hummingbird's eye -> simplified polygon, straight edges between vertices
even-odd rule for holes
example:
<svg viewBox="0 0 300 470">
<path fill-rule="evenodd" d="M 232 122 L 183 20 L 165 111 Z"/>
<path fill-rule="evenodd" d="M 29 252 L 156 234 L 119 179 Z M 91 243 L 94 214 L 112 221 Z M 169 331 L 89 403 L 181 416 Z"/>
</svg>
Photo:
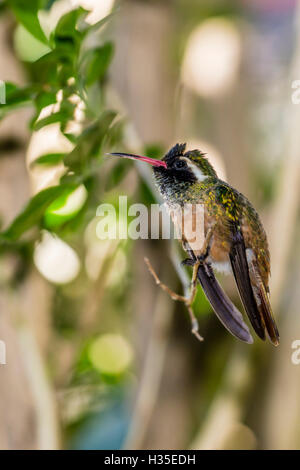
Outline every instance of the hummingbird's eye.
<svg viewBox="0 0 300 470">
<path fill-rule="evenodd" d="M 187 168 L 187 164 L 185 160 L 179 160 L 181 159 L 174 161 L 174 168 L 180 170 L 186 168 Z"/>
</svg>

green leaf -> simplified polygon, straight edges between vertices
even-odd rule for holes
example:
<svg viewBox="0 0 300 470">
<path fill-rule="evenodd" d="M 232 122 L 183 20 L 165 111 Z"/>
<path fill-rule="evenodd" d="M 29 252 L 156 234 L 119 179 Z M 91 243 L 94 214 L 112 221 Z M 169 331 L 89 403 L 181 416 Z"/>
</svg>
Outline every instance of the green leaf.
<svg viewBox="0 0 300 470">
<path fill-rule="evenodd" d="M 76 146 L 70 153 L 65 156 L 64 163 L 76 174 L 82 174 L 85 172 L 90 173 L 90 169 L 88 168 L 90 160 L 98 156 L 100 152 L 103 140 L 107 133 L 111 124 L 115 118 L 116 113 L 112 111 L 104 111 L 99 119 L 86 128 L 82 133 Z"/>
<path fill-rule="evenodd" d="M 43 43 L 48 45 L 48 41 L 40 25 L 37 14 L 41 4 L 39 0 L 7 0 L 12 9 L 16 17 L 21 24 L 37 39 Z"/>
<path fill-rule="evenodd" d="M 34 63 L 42 57 L 50 52 L 51 50 L 49 46 L 40 41 L 35 37 L 19 22 L 14 32 L 14 48 L 18 58 L 25 62 Z"/>
<path fill-rule="evenodd" d="M 58 111 L 58 112 L 50 114 L 50 115 L 37 121 L 34 125 L 34 130 L 36 131 L 42 128 L 47 125 L 58 122 L 65 122 L 68 118 L 68 117 L 64 112 Z"/>
<path fill-rule="evenodd" d="M 51 45 L 57 48 L 58 44 L 61 47 L 68 47 L 68 43 L 73 45 L 78 44 L 81 38 L 83 38 L 83 33 L 79 31 L 77 25 L 80 19 L 85 17 L 88 12 L 80 7 L 79 8 L 71 10 L 61 17 L 55 29 L 50 38 Z M 76 51 L 73 49 L 73 53 L 75 56 Z"/>
<path fill-rule="evenodd" d="M 5 98 L 5 103 L 0 104 L 0 119 L 8 112 L 18 107 L 26 105 L 30 103 L 34 95 L 35 91 L 35 87 L 27 87 L 21 88 L 14 84 L 10 82 L 6 82 L 0 86 L 6 87 L 4 92 Z"/>
<path fill-rule="evenodd" d="M 31 130 L 34 130 L 41 112 L 44 108 L 50 105 L 57 103 L 57 93 L 58 89 L 53 89 L 49 87 L 49 91 L 39 90 L 39 91 L 35 97 L 34 103 L 35 107 L 35 112 L 31 119 L 30 118 L 29 126 Z"/>
<path fill-rule="evenodd" d="M 78 140 L 78 136 L 74 134 L 66 132 L 63 132 L 63 135 L 73 144 L 77 144 Z"/>
<path fill-rule="evenodd" d="M 90 86 L 96 81 L 101 79 L 104 75 L 113 57 L 114 49 L 112 42 L 108 42 L 101 47 L 94 48 L 88 52 L 83 62 L 83 72 L 85 79 L 86 85 Z"/>
<path fill-rule="evenodd" d="M 105 191 L 109 191 L 110 190 L 120 183 L 124 178 L 132 166 L 128 161 L 123 161 L 121 158 L 115 165 L 110 172 L 105 183 Z"/>
<path fill-rule="evenodd" d="M 62 130 L 63 129 L 67 122 L 73 118 L 74 111 L 75 107 L 75 104 L 66 99 L 64 99 L 61 104 L 60 106 L 60 110 L 47 116 L 44 118 L 40 119 L 34 123 L 33 127 L 36 131 L 47 125 L 58 122 L 60 122 L 61 126 Z"/>
<path fill-rule="evenodd" d="M 62 194 L 65 193 L 68 188 L 75 189 L 75 186 L 71 185 L 60 185 L 56 186 L 50 187 L 38 193 L 31 199 L 23 210 L 14 220 L 11 224 L 1 235 L 2 237 L 11 241 L 15 241 L 25 232 L 40 222 L 48 206 L 58 197 Z"/>
<path fill-rule="evenodd" d="M 42 165 L 46 165 L 50 166 L 55 165 L 61 162 L 63 159 L 65 155 L 65 153 L 48 153 L 50 154 L 45 154 L 39 157 L 32 162 L 30 166 L 32 167 L 33 166 L 37 164 Z"/>
<path fill-rule="evenodd" d="M 62 16 L 57 25 L 55 31 L 55 35 L 64 37 L 68 36 L 72 36 L 71 37 L 75 35 L 77 30 L 77 25 L 79 18 L 86 16 L 89 12 L 83 9 L 84 8 L 79 7 L 68 12 L 64 15 Z"/>
<path fill-rule="evenodd" d="M 125 121 L 119 119 L 110 126 L 109 131 L 106 135 L 105 138 L 105 146 L 109 148 L 111 148 L 118 144 L 119 144 L 122 139 L 123 132 Z"/>
<path fill-rule="evenodd" d="M 38 115 L 43 108 L 48 106 L 48 105 L 56 103 L 57 99 L 56 98 L 57 92 L 59 90 L 54 91 L 42 91 L 36 96 L 35 103 L 36 108 Z"/>
<path fill-rule="evenodd" d="M 52 229 L 55 227 L 59 227 L 75 217 L 85 204 L 88 196 L 85 186 L 81 185 L 74 190 L 72 187 L 71 191 L 69 188 L 51 203 L 48 207 L 45 212 L 43 221 L 45 226 Z"/>
</svg>

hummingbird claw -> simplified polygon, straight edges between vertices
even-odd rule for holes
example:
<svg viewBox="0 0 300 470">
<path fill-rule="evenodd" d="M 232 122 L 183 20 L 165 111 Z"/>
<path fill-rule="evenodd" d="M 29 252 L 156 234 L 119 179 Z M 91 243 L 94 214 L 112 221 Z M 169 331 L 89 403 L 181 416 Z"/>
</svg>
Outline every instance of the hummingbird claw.
<svg viewBox="0 0 300 470">
<path fill-rule="evenodd" d="M 199 326 L 197 318 L 195 316 L 191 307 L 188 307 L 188 311 L 190 316 L 191 324 L 192 328 L 191 329 L 192 334 L 201 342 L 204 341 L 204 338 L 200 335 L 199 330 Z"/>
<path fill-rule="evenodd" d="M 204 340 L 204 338 L 199 334 L 198 330 L 196 330 L 192 329 L 191 331 L 194 336 L 201 342 L 205 341 Z"/>
<path fill-rule="evenodd" d="M 197 257 L 197 261 L 198 260 L 200 264 L 203 264 L 206 260 L 208 256 L 208 253 L 204 253 Z"/>
<path fill-rule="evenodd" d="M 181 265 L 184 266 L 194 266 L 194 264 L 195 264 L 197 260 L 195 259 L 189 258 L 184 259 L 182 262 L 181 260 Z"/>
</svg>

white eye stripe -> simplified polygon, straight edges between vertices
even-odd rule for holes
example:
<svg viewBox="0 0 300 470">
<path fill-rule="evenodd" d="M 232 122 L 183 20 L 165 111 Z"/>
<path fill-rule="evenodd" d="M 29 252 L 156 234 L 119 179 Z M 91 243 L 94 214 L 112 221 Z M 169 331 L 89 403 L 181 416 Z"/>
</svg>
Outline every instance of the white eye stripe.
<svg viewBox="0 0 300 470">
<path fill-rule="evenodd" d="M 204 175 L 200 168 L 189 159 L 184 157 L 180 159 L 186 161 L 187 164 L 189 168 L 190 168 L 197 179 L 199 182 L 204 181 L 207 177 L 208 179 L 208 175 Z"/>
</svg>

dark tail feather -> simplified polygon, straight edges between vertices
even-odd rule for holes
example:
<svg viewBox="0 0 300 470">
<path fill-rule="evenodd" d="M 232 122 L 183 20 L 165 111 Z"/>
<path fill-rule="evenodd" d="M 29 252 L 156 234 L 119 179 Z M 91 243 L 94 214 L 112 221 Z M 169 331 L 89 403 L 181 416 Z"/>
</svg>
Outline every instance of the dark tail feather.
<svg viewBox="0 0 300 470">
<path fill-rule="evenodd" d="M 257 304 L 250 281 L 249 270 L 246 254 L 244 240 L 240 231 L 236 231 L 233 235 L 233 241 L 230 253 L 230 259 L 235 279 L 243 305 L 251 323 L 255 331 L 260 338 L 264 340 L 265 338 L 265 327 L 259 310 Z"/>
<path fill-rule="evenodd" d="M 228 330 L 230 333 L 239 339 L 247 343 L 253 343 L 253 339 L 246 324 L 244 322 L 241 314 L 227 296 L 221 287 L 214 275 L 211 265 L 205 263 L 200 266 L 198 272 L 198 279 L 202 287 L 204 292 L 217 316 L 222 323 Z"/>
<path fill-rule="evenodd" d="M 273 317 L 272 311 L 268 295 L 261 277 L 259 271 L 256 261 L 254 259 L 249 262 L 249 271 L 250 277 L 254 292 L 255 297 L 257 297 L 257 303 L 259 311 L 261 315 L 271 341 L 276 347 L 279 343 L 279 333 L 275 321 Z"/>
</svg>

